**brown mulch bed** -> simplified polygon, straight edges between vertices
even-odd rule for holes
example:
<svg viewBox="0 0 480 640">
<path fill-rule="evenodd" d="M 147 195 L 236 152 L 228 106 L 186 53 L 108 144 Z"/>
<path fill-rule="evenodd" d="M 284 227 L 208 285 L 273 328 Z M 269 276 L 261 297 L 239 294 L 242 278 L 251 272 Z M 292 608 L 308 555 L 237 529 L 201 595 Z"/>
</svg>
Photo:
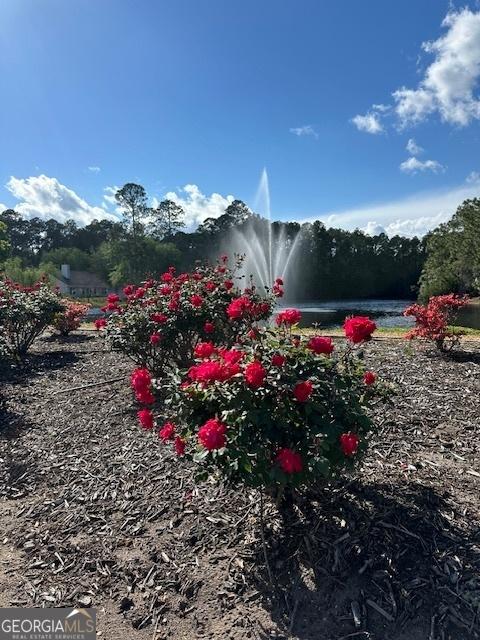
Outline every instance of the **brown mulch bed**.
<svg viewBox="0 0 480 640">
<path fill-rule="evenodd" d="M 38 342 L 24 368 L 5 371 L 0 379 L 0 606 L 96 606 L 101 637 L 109 639 L 151 638 L 193 639 L 294 638 L 305 640 L 456 640 L 480 637 L 480 537 L 479 526 L 480 446 L 480 349 L 478 343 L 464 343 L 465 352 L 446 358 L 412 350 L 401 341 L 376 341 L 367 348 L 367 362 L 397 387 L 391 403 L 376 407 L 377 430 L 368 456 L 356 474 L 301 499 L 285 523 L 273 505 L 266 505 L 265 534 L 272 583 L 264 562 L 259 515 L 259 495 L 255 492 L 226 490 L 212 482 L 195 487 L 191 467 L 138 428 L 128 384 L 130 364 L 117 355 L 105 352 L 101 339 L 86 332 L 60 342 L 46 338 Z M 108 385 L 74 388 L 124 375 L 123 379 Z"/>
</svg>

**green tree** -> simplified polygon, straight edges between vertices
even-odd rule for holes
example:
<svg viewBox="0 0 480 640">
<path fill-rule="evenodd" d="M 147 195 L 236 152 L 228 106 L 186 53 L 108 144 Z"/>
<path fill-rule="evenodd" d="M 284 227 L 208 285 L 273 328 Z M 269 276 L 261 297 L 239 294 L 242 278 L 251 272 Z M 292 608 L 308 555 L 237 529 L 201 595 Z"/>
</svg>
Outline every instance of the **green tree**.
<svg viewBox="0 0 480 640">
<path fill-rule="evenodd" d="M 50 263 L 42 264 L 38 267 L 29 266 L 25 265 L 21 258 L 17 256 L 6 259 L 3 266 L 3 273 L 14 282 L 27 286 L 31 286 L 40 280 L 43 276 L 53 276 L 56 271 L 56 267 Z"/>
<path fill-rule="evenodd" d="M 91 256 L 90 254 L 75 247 L 66 247 L 62 248 L 58 248 L 42 253 L 42 262 L 54 264 L 58 269 L 63 264 L 69 264 L 72 270 L 89 271 L 91 267 Z"/>
<path fill-rule="evenodd" d="M 180 263 L 181 255 L 179 251 L 172 243 L 161 243 L 150 237 L 141 237 L 134 241 L 130 238 L 105 244 L 100 251 L 103 255 L 104 264 L 108 271 L 110 281 L 115 286 L 128 283 L 138 284 L 150 276 L 157 277 L 171 265 L 176 266 Z"/>
<path fill-rule="evenodd" d="M 185 226 L 184 218 L 185 214 L 183 208 L 171 200 L 165 198 L 152 212 L 153 221 L 150 226 L 150 232 L 152 236 L 160 240 L 171 238 L 174 234 Z"/>
<path fill-rule="evenodd" d="M 0 222 L 0 264 L 2 264 L 4 260 L 8 257 L 10 250 L 10 244 L 8 238 L 7 232 L 7 228 L 6 223 Z"/>
<path fill-rule="evenodd" d="M 143 186 L 133 183 L 127 183 L 115 193 L 115 198 L 123 212 L 123 219 L 125 226 L 132 234 L 134 238 L 142 235 L 144 230 L 143 223 L 151 211 L 147 204 L 147 195 Z"/>
<path fill-rule="evenodd" d="M 420 280 L 420 298 L 424 300 L 431 296 L 446 293 L 465 293 L 474 294 L 478 293 L 480 273 L 480 199 L 476 198 L 469 200 L 465 200 L 458 208 L 451 220 L 435 229 L 425 238 L 427 256 Z"/>
</svg>

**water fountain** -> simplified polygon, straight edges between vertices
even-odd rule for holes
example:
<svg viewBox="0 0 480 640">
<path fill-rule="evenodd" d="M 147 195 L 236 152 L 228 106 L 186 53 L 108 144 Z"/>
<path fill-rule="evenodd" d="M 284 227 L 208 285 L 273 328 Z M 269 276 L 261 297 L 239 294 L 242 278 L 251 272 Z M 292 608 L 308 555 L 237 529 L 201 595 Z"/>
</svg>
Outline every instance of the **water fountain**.
<svg viewBox="0 0 480 640">
<path fill-rule="evenodd" d="M 272 222 L 269 183 L 267 171 L 265 167 L 262 172 L 253 205 L 254 211 L 262 217 L 254 218 L 245 224 L 242 229 L 234 229 L 229 240 L 229 251 L 245 255 L 245 260 L 243 264 L 243 275 L 247 277 L 251 276 L 258 287 L 271 287 L 276 277 L 281 277 L 285 282 L 287 296 L 290 290 L 290 299 L 295 288 L 295 259 L 301 236 L 300 231 L 293 239 L 287 235 L 284 225 Z"/>
</svg>

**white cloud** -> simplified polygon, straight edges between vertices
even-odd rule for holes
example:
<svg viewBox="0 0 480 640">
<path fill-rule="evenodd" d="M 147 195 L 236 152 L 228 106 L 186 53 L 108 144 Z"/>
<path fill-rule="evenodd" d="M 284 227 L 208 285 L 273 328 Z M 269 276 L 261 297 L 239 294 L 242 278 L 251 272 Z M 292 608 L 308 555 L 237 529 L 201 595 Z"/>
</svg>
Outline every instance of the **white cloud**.
<svg viewBox="0 0 480 640">
<path fill-rule="evenodd" d="M 424 150 L 422 147 L 417 144 L 414 138 L 410 138 L 407 143 L 406 148 L 406 150 L 411 154 L 409 155 L 415 156 L 420 155 Z"/>
<path fill-rule="evenodd" d="M 480 76 L 480 13 L 467 8 L 453 10 L 448 13 L 441 24 L 447 31 L 436 40 L 422 43 L 422 50 L 434 58 L 424 71 L 416 87 L 401 86 L 392 93 L 395 102 L 394 109 L 391 113 L 388 105 L 373 105 L 371 110 L 377 113 L 368 112 L 365 116 L 355 116 L 353 121 L 359 129 L 373 133 L 379 133 L 383 127 L 377 115 L 385 116 L 396 115 L 399 128 L 417 124 L 436 113 L 443 122 L 458 126 L 465 126 L 475 119 L 480 119 L 480 101 L 476 91 Z"/>
<path fill-rule="evenodd" d="M 294 128 L 290 128 L 290 132 L 299 137 L 304 136 L 311 136 L 317 139 L 318 139 L 318 134 L 315 130 L 311 125 L 305 125 L 303 126 Z"/>
<path fill-rule="evenodd" d="M 444 171 L 444 167 L 438 161 L 432 160 L 428 160 L 422 161 L 417 158 L 413 156 L 400 163 L 400 170 L 406 173 L 415 174 L 419 172 L 432 171 L 430 172 L 436 173 Z"/>
<path fill-rule="evenodd" d="M 379 104 L 373 104 L 372 107 L 373 110 L 381 113 L 385 113 L 389 111 L 391 109 L 391 105 Z"/>
<path fill-rule="evenodd" d="M 421 81 L 415 90 L 403 87 L 394 92 L 393 96 L 396 102 L 396 112 L 402 126 L 418 123 L 437 111 L 443 121 L 460 126 L 465 126 L 473 119 L 480 119 L 480 101 L 474 92 L 480 77 L 480 12 L 474 12 L 468 8 L 457 11 L 450 11 L 442 22 L 442 26 L 448 29 L 446 33 L 435 41 L 423 43 L 422 47 L 425 52 L 434 56 L 434 60 L 427 68 Z"/>
<path fill-rule="evenodd" d="M 101 170 L 101 168 L 97 166 L 89 166 L 88 169 L 90 172 L 95 173 L 99 173 Z"/>
<path fill-rule="evenodd" d="M 217 218 L 224 213 L 226 208 L 235 198 L 231 195 L 223 196 L 217 193 L 213 193 L 209 196 L 202 193 L 197 185 L 193 184 L 188 184 L 176 192 L 169 192 L 165 194 L 165 199 L 170 199 L 182 207 L 185 212 L 185 221 L 187 230 L 194 228 L 203 222 L 206 218 Z"/>
<path fill-rule="evenodd" d="M 383 126 L 379 118 L 376 114 L 372 113 L 368 113 L 364 115 L 357 115 L 351 119 L 352 123 L 356 126 L 358 130 L 366 132 L 372 134 L 378 134 L 383 132 L 384 130 Z"/>
<path fill-rule="evenodd" d="M 329 212 L 297 221 L 302 222 L 312 222 L 316 220 L 322 220 L 327 227 L 338 227 L 349 230 L 357 228 L 364 229 L 372 229 L 375 225 L 382 226 L 389 235 L 399 234 L 409 236 L 422 235 L 439 224 L 448 220 L 465 199 L 478 197 L 480 192 L 480 181 L 475 183 L 463 184 L 453 188 L 428 192 L 421 192 L 408 197 L 383 203 L 377 203 L 339 211 Z"/>
<path fill-rule="evenodd" d="M 386 232 L 385 228 L 381 225 L 374 221 L 369 221 L 363 230 L 367 235 L 374 236 L 379 235 Z"/>
<path fill-rule="evenodd" d="M 103 199 L 108 205 L 116 205 L 115 193 L 121 188 L 115 185 L 113 186 L 108 186 L 104 188 L 104 192 Z"/>
<path fill-rule="evenodd" d="M 117 219 L 109 213 L 104 208 L 90 205 L 73 191 L 59 182 L 56 178 L 52 178 L 45 175 L 27 177 L 26 179 L 11 177 L 6 186 L 12 195 L 20 201 L 13 208 L 27 218 L 38 217 L 45 220 L 53 218 L 61 222 L 72 219 L 80 225 L 88 224 L 94 219 Z"/>
<path fill-rule="evenodd" d="M 469 184 L 476 183 L 480 183 L 480 172 L 473 171 L 467 176 L 466 181 Z"/>
</svg>

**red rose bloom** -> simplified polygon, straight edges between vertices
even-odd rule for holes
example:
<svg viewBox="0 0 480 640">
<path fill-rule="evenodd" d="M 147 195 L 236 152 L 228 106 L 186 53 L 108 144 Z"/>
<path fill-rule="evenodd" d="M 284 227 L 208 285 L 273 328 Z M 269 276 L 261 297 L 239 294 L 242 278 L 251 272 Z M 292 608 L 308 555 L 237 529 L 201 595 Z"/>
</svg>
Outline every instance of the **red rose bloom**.
<svg viewBox="0 0 480 640">
<path fill-rule="evenodd" d="M 282 286 L 284 283 L 283 279 L 279 277 L 277 279 L 276 277 L 275 284 L 276 284 L 280 286 Z"/>
<path fill-rule="evenodd" d="M 174 278 L 171 272 L 167 272 L 162 274 L 161 279 L 162 282 L 167 283 L 172 282 Z"/>
<path fill-rule="evenodd" d="M 179 436 L 175 437 L 174 445 L 177 456 L 181 457 L 182 456 L 184 455 L 186 445 L 186 441 L 182 438 Z"/>
<path fill-rule="evenodd" d="M 148 409 L 144 408 L 144 409 L 138 411 L 137 414 L 140 423 L 143 428 L 147 430 L 151 430 L 154 425 L 154 419 L 152 411 Z"/>
<path fill-rule="evenodd" d="M 123 294 L 124 292 L 125 296 L 131 296 L 134 291 L 135 287 L 132 285 L 126 285 L 123 289 Z"/>
<path fill-rule="evenodd" d="M 266 376 L 266 371 L 260 362 L 256 361 L 247 365 L 244 372 L 244 376 L 247 383 L 250 387 L 256 388 L 260 387 L 263 383 Z"/>
<path fill-rule="evenodd" d="M 102 318 L 101 318 L 94 320 L 94 324 L 97 331 L 106 327 L 107 323 L 106 319 Z"/>
<path fill-rule="evenodd" d="M 215 345 L 211 342 L 200 342 L 195 348 L 194 353 L 195 357 L 203 359 L 208 358 L 215 352 Z"/>
<path fill-rule="evenodd" d="M 150 319 L 154 322 L 155 322 L 159 324 L 163 324 L 167 322 L 168 318 L 166 315 L 160 312 L 156 312 L 151 314 Z"/>
<path fill-rule="evenodd" d="M 235 364 L 239 362 L 243 358 L 244 354 L 243 352 L 235 349 L 229 349 L 231 350 L 223 349 L 219 349 L 218 354 L 225 363 L 231 364 Z"/>
<path fill-rule="evenodd" d="M 302 381 L 297 383 L 294 388 L 293 392 L 295 399 L 299 402 L 306 402 L 310 396 L 313 389 L 313 385 L 311 381 L 307 380 L 308 381 Z"/>
<path fill-rule="evenodd" d="M 206 322 L 204 325 L 204 329 L 205 333 L 209 334 L 214 332 L 215 328 L 214 324 L 211 322 Z"/>
<path fill-rule="evenodd" d="M 284 293 L 284 291 L 280 285 L 276 284 L 274 284 L 272 289 L 274 296 L 279 298 L 283 297 Z"/>
<path fill-rule="evenodd" d="M 230 280 L 226 280 L 224 283 L 225 288 L 228 290 L 230 290 L 234 285 L 234 283 Z"/>
<path fill-rule="evenodd" d="M 177 311 L 179 308 L 179 304 L 178 300 L 174 299 L 171 299 L 168 305 L 168 309 L 171 311 Z"/>
<path fill-rule="evenodd" d="M 145 368 L 137 368 L 132 372 L 131 377 L 131 385 L 134 390 L 138 390 L 144 388 L 149 388 L 151 384 L 151 377 L 149 371 Z"/>
<path fill-rule="evenodd" d="M 278 452 L 276 457 L 276 461 L 284 472 L 288 474 L 298 473 L 302 471 L 303 467 L 303 463 L 301 455 L 291 449 L 287 448 L 281 448 Z"/>
<path fill-rule="evenodd" d="M 206 290 L 209 292 L 213 292 L 216 288 L 216 284 L 212 282 L 207 282 L 205 286 Z"/>
<path fill-rule="evenodd" d="M 376 379 L 376 375 L 374 372 L 370 371 L 366 371 L 364 374 L 363 379 L 364 383 L 368 386 L 372 385 L 375 383 Z"/>
<path fill-rule="evenodd" d="M 172 292 L 172 287 L 168 285 L 162 285 L 159 290 L 161 295 L 162 295 L 166 296 L 171 294 Z"/>
<path fill-rule="evenodd" d="M 301 318 L 301 313 L 296 309 L 286 309 L 278 314 L 276 318 L 276 324 L 279 326 L 283 325 L 287 325 L 291 326 L 298 323 Z"/>
<path fill-rule="evenodd" d="M 116 294 L 112 293 L 107 296 L 107 299 L 108 303 L 115 304 L 120 300 L 120 297 Z"/>
<path fill-rule="evenodd" d="M 274 354 L 271 361 L 273 366 L 277 367 L 281 367 L 285 363 L 286 359 L 283 355 L 279 354 Z"/>
<path fill-rule="evenodd" d="M 359 443 L 359 438 L 356 434 L 349 432 L 350 433 L 345 433 L 340 436 L 340 446 L 344 455 L 350 457 L 354 455 L 357 451 Z"/>
<path fill-rule="evenodd" d="M 203 447 L 208 450 L 215 450 L 224 447 L 226 443 L 225 432 L 226 434 L 226 425 L 221 422 L 216 418 L 212 418 L 205 423 L 199 430 L 198 434 L 198 438 Z"/>
<path fill-rule="evenodd" d="M 195 294 L 191 296 L 190 301 L 193 306 L 197 308 L 201 306 L 203 302 L 203 298 L 200 296 L 196 294 Z"/>
<path fill-rule="evenodd" d="M 355 344 L 365 341 L 370 340 L 372 334 L 375 330 L 377 328 L 375 323 L 370 318 L 363 316 L 352 316 L 345 319 L 344 326 L 344 331 L 347 338 Z"/>
<path fill-rule="evenodd" d="M 149 340 L 152 345 L 155 346 L 161 341 L 162 337 L 159 333 L 156 332 L 152 334 L 151 335 L 149 339 Z"/>
<path fill-rule="evenodd" d="M 239 373 L 240 369 L 239 364 L 230 364 L 207 360 L 198 365 L 192 366 L 188 372 L 189 378 L 194 381 L 206 384 L 217 381 L 224 382 L 230 379 L 235 374 Z"/>
<path fill-rule="evenodd" d="M 168 422 L 163 425 L 159 432 L 159 437 L 165 442 L 173 439 L 175 431 L 175 426 L 172 422 Z"/>
<path fill-rule="evenodd" d="M 136 291 L 134 295 L 135 298 L 138 299 L 142 298 L 144 296 L 145 292 L 145 288 L 141 287 L 139 287 Z"/>
<path fill-rule="evenodd" d="M 154 403 L 155 399 L 151 391 L 151 376 L 147 369 L 143 368 L 136 368 L 131 375 L 131 385 L 135 392 L 136 399 L 140 402 L 147 404 Z"/>
<path fill-rule="evenodd" d="M 314 336 L 308 341 L 307 347 L 311 350 L 316 354 L 330 355 L 334 349 L 334 346 L 331 338 L 319 336 Z"/>
<path fill-rule="evenodd" d="M 250 310 L 251 304 L 249 298 L 245 296 L 242 296 L 231 301 L 227 308 L 226 313 L 230 319 L 239 319 L 243 317 Z"/>
</svg>

